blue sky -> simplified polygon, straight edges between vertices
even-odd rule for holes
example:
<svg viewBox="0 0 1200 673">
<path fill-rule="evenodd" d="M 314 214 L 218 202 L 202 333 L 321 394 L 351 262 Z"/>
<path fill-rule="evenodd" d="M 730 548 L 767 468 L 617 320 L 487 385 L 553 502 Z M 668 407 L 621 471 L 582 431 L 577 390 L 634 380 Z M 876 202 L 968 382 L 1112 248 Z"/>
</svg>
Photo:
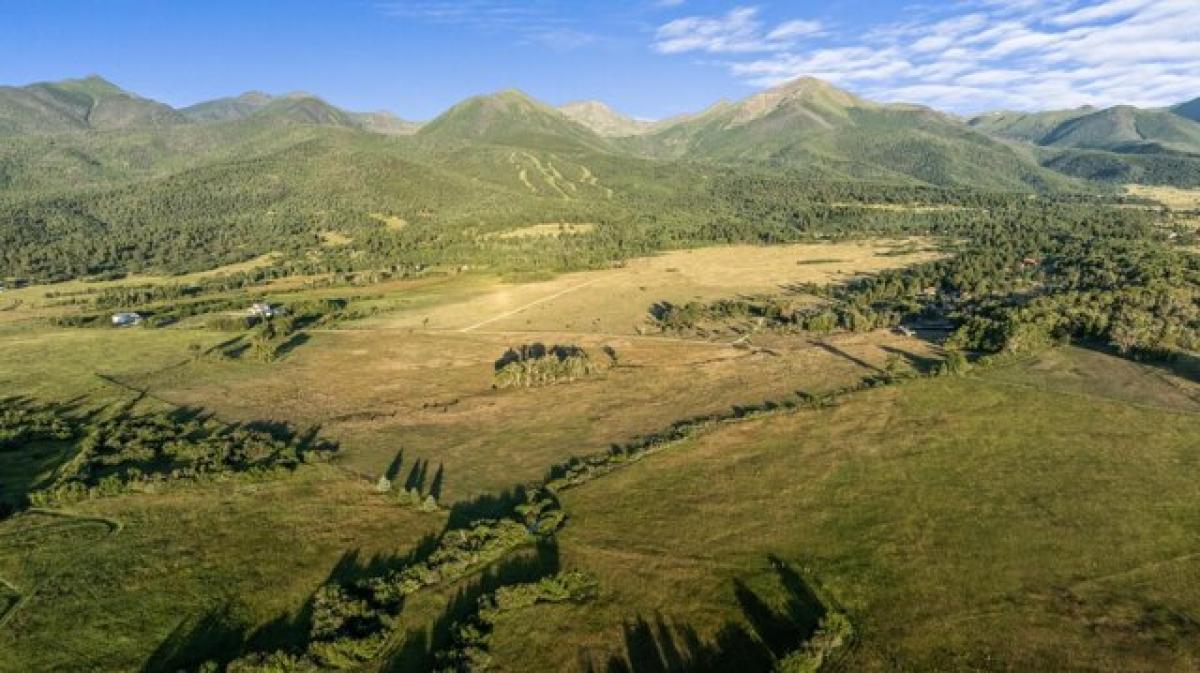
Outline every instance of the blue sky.
<svg viewBox="0 0 1200 673">
<path fill-rule="evenodd" d="M 736 98 L 800 75 L 816 75 L 874 100 L 915 102 L 964 113 L 997 108 L 1038 109 L 1094 104 L 1165 105 L 1200 96 L 1200 0 L 887 0 L 794 0 L 730 2 L 707 0 L 249 0 L 0 0 L 0 84 L 19 84 L 96 73 L 140 94 L 179 106 L 255 88 L 272 92 L 310 90 L 341 106 L 360 110 L 389 109 L 409 119 L 428 119 L 466 96 L 515 86 L 553 104 L 594 97 L 637 117 L 654 118 L 700 109 L 720 98 Z"/>
</svg>

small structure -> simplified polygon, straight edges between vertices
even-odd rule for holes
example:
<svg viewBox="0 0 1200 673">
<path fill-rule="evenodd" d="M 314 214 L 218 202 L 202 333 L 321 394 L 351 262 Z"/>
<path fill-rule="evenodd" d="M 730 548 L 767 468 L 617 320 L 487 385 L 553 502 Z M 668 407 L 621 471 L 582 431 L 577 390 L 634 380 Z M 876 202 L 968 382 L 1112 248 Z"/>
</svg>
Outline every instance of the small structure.
<svg viewBox="0 0 1200 673">
<path fill-rule="evenodd" d="M 143 317 L 139 313 L 133 312 L 120 312 L 112 315 L 111 322 L 114 327 L 124 327 L 138 325 L 143 321 Z"/>
<path fill-rule="evenodd" d="M 895 332 L 906 337 L 912 337 L 916 336 L 916 332 L 911 328 L 907 326 L 903 325 L 896 326 Z"/>
<path fill-rule="evenodd" d="M 261 302 L 253 303 L 248 311 L 250 315 L 268 319 L 273 317 L 276 315 L 277 311 L 269 304 Z"/>
</svg>

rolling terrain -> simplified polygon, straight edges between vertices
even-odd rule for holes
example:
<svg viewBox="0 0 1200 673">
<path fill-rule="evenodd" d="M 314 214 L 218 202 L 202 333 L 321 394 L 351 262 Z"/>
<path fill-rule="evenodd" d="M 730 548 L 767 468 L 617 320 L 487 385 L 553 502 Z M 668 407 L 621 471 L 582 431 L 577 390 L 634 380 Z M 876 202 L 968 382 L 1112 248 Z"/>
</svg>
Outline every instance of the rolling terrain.
<svg viewBox="0 0 1200 673">
<path fill-rule="evenodd" d="M 830 673 L 840 671 L 1193 671 L 1200 665 L 1200 489 L 1200 193 L 1168 168 L 1195 160 L 1193 107 L 998 113 L 966 121 L 924 107 L 877 104 L 810 77 L 669 121 L 641 123 L 593 101 L 556 108 L 515 90 L 473 97 L 419 126 L 387 114 L 347 112 L 311 94 L 246 93 L 175 110 L 92 78 L 0 90 L 0 673 L 51 670 L 235 673 L 489 671 Z"/>
<path fill-rule="evenodd" d="M 978 116 L 968 121 L 972 127 L 997 136 L 1030 144 L 1043 149 L 1043 164 L 1058 171 L 1084 178 L 1114 182 L 1159 184 L 1192 187 L 1198 184 L 1197 170 L 1200 165 L 1200 126 L 1194 113 L 1195 103 L 1184 103 L 1173 108 L 1154 110 L 1120 106 L 1100 110 L 1095 108 L 1031 113 L 1001 112 Z"/>
</svg>

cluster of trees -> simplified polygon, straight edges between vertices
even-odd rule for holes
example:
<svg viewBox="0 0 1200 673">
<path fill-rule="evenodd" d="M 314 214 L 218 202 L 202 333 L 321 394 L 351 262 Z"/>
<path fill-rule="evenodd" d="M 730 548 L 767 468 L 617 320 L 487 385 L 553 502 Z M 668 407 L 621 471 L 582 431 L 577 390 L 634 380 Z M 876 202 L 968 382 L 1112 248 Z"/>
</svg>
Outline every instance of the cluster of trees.
<svg viewBox="0 0 1200 673">
<path fill-rule="evenodd" d="M 161 412 L 136 415 L 126 410 L 100 418 L 88 418 L 59 414 L 59 437 L 79 437 L 74 456 L 59 468 L 52 483 L 30 494 L 30 502 L 37 506 L 57 506 L 93 497 L 117 494 L 147 483 L 209 478 L 221 475 L 235 474 L 260 477 L 282 470 L 291 470 L 303 462 L 325 459 L 336 450 L 336 445 L 313 437 L 281 439 L 270 433 L 248 427 L 228 426 L 200 418 L 186 418 L 178 413 Z"/>
<path fill-rule="evenodd" d="M 74 439 L 78 430 L 75 423 L 71 422 L 59 406 L 39 404 L 29 400 L 18 398 L 0 398 L 0 451 L 17 450 L 32 442 L 45 441 L 66 441 Z"/>
<path fill-rule="evenodd" d="M 695 330 L 707 324 L 753 319 L 768 327 L 824 332 L 834 330 L 862 331 L 893 326 L 904 320 L 938 320 L 959 328 L 949 342 L 952 347 L 988 353 L 1027 350 L 1070 339 L 1100 341 L 1136 355 L 1200 349 L 1200 257 L 1184 248 L 1186 233 L 1165 227 L 1162 214 L 1144 209 L 1115 208 L 1082 200 L 1062 199 L 979 197 L 986 209 L 930 212 L 919 216 L 930 232 L 957 241 L 953 255 L 937 261 L 885 272 L 837 286 L 803 286 L 794 289 L 819 300 L 805 304 L 778 297 L 745 298 L 708 303 L 656 304 L 650 311 L 664 330 Z M 913 215 L 898 213 L 889 216 L 913 229 Z"/>
<path fill-rule="evenodd" d="M 829 611 L 821 618 L 816 631 L 801 647 L 787 654 L 779 660 L 775 667 L 776 673 L 817 673 L 832 654 L 849 642 L 853 636 L 852 624 L 845 614 L 835 611 Z"/>
<path fill-rule="evenodd" d="M 948 317 L 960 327 L 949 343 L 960 348 L 986 352 L 1022 351 L 1069 339 L 1103 341 L 1129 352 L 1161 352 L 1198 347 L 1200 334 L 1200 257 L 1180 248 L 1151 213 L 1133 210 L 1097 208 L 1058 203 L 1043 203 L 994 213 L 987 226 L 973 234 L 954 257 L 853 282 L 829 293 L 839 306 L 872 316 L 901 309 L 911 315 L 932 314 Z"/>
<path fill-rule="evenodd" d="M 456 581 L 508 555 L 513 550 L 554 534 L 563 523 L 563 514 L 554 495 L 543 489 L 531 489 L 509 517 L 476 521 L 468 526 L 447 531 L 429 556 L 402 569 L 348 583 L 335 582 L 322 587 L 315 596 L 309 640 L 302 652 L 254 653 L 230 665 L 230 671 L 275 670 L 266 667 L 273 661 L 284 662 L 293 667 L 283 670 L 338 669 L 356 666 L 379 655 L 399 617 L 405 597 L 427 587 Z"/>
<path fill-rule="evenodd" d="M 595 578 L 580 571 L 567 571 L 533 582 L 501 587 L 493 593 L 479 597 L 476 611 L 467 619 L 452 625 L 453 643 L 449 648 L 438 652 L 436 657 L 440 673 L 480 673 L 493 669 L 489 646 L 492 631 L 496 622 L 504 615 L 542 603 L 582 603 L 594 599 L 598 585 Z"/>
<path fill-rule="evenodd" d="M 494 365 L 494 387 L 498 388 L 543 386 L 575 381 L 596 374 L 601 368 L 581 347 L 570 345 L 556 345 L 548 347 L 542 344 L 527 344 L 515 349 L 510 348 Z"/>
</svg>

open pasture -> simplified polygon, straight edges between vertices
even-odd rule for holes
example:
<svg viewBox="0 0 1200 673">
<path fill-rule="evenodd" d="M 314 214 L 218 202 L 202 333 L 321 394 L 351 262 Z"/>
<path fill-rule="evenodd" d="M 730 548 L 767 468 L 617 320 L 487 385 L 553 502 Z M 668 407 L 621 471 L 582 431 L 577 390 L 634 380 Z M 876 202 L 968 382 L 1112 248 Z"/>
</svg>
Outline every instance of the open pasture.
<svg viewBox="0 0 1200 673">
<path fill-rule="evenodd" d="M 522 335 L 438 333 L 364 329 L 320 332 L 281 361 L 271 364 L 202 361 L 149 374 L 126 376 L 119 380 L 175 404 L 204 409 L 227 421 L 274 420 L 304 427 L 319 425 L 323 434 L 343 443 L 340 461 L 375 478 L 399 456 L 406 474 L 419 462 L 427 467 L 427 485 L 442 471 L 437 495 L 448 501 L 501 491 L 518 483 L 539 479 L 551 464 L 661 430 L 675 421 L 728 411 L 731 407 L 794 398 L 798 391 L 817 393 L 850 384 L 876 372 L 898 354 L 919 364 L 937 357 L 925 342 L 884 333 L 841 337 L 821 342 L 798 340 L 764 349 L 655 337 L 539 334 L 537 342 L 582 345 L 595 360 L 606 361 L 605 346 L 617 353 L 617 363 L 593 378 L 544 388 L 493 390 L 494 363 L 509 348 L 531 342 Z"/>
<path fill-rule="evenodd" d="M 839 406 L 744 422 L 686 442 L 563 496 L 572 521 L 558 537 L 562 564 L 595 572 L 603 588 L 600 600 L 585 606 L 540 606 L 497 631 L 492 648 L 501 669 L 663 671 L 687 662 L 718 662 L 793 645 L 814 611 L 836 608 L 849 614 L 857 636 L 837 657 L 838 671 L 934 670 L 1189 671 L 1200 665 L 1199 489 L 1193 473 L 1200 460 L 1200 408 L 1169 410 L 1131 404 L 1114 389 L 1081 392 L 1061 379 L 1131 378 L 1137 386 L 1145 375 L 1108 356 L 1070 349 L 1019 365 L 1040 389 L 1012 386 L 1003 368 L 959 378 L 924 380 L 852 396 Z"/>
<path fill-rule="evenodd" d="M 563 223 L 550 223 L 536 224 L 507 231 L 497 234 L 496 238 L 507 239 L 536 238 L 551 236 L 576 235 L 589 233 L 595 230 L 596 225 L 592 223 Z"/>
<path fill-rule="evenodd" d="M 939 254 L 924 247 L 909 248 L 916 239 L 906 240 L 772 246 L 731 246 L 678 251 L 627 261 L 621 268 L 565 274 L 541 283 L 503 284 L 470 299 L 421 310 L 402 311 L 373 322 L 373 326 L 420 327 L 436 330 L 520 332 L 565 332 L 611 334 L 635 334 L 644 328 L 650 306 L 659 302 L 684 303 L 695 300 L 710 300 L 746 294 L 783 294 L 792 283 L 828 283 L 848 280 L 855 276 L 935 259 Z M 906 254 L 885 254 L 900 249 Z"/>
<path fill-rule="evenodd" d="M 190 671 L 209 657 L 229 661 L 244 648 L 283 647 L 304 636 L 309 627 L 312 594 L 326 581 L 397 565 L 442 526 L 444 517 L 395 506 L 364 482 L 329 466 L 303 469 L 288 479 L 258 483 L 218 483 L 153 493 L 140 493 L 82 503 L 70 516 L 30 512 L 0 523 L 0 578 L 21 595 L 21 602 L 0 630 L 0 671 L 17 673 L 35 670 Z"/>
<path fill-rule="evenodd" d="M 1174 210 L 1200 210 L 1200 189 L 1189 189 L 1160 185 L 1153 186 L 1149 185 L 1126 185 L 1126 191 L 1131 195 L 1156 201 Z"/>
</svg>

